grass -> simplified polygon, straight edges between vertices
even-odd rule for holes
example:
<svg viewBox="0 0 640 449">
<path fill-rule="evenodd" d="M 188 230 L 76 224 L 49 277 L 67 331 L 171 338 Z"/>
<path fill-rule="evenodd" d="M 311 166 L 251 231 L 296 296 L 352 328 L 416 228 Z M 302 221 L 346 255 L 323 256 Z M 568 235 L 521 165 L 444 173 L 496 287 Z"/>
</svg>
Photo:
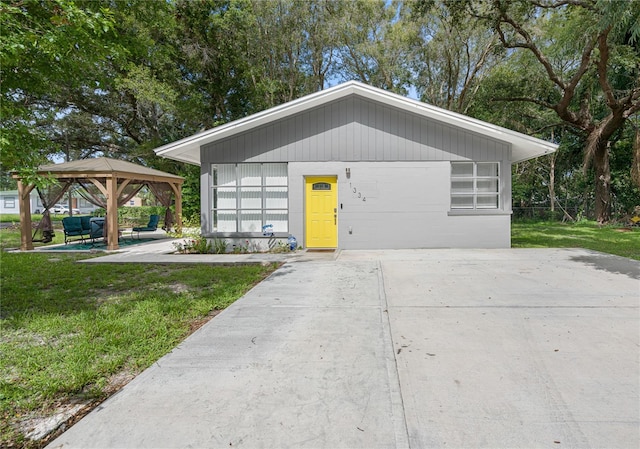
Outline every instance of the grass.
<svg viewBox="0 0 640 449">
<path fill-rule="evenodd" d="M 640 227 L 622 227 L 614 225 L 601 226 L 592 221 L 583 221 L 576 223 L 544 222 L 512 222 L 512 247 L 521 248 L 584 248 L 634 259 L 640 261 Z"/>
<path fill-rule="evenodd" d="M 18 214 L 10 214 L 2 213 L 4 214 L 0 214 L 0 223 L 12 223 L 16 225 L 19 225 L 20 221 L 20 215 Z M 35 222 L 41 220 L 42 216 L 42 214 L 32 214 L 31 216 L 33 221 Z M 52 215 L 53 219 L 54 215 Z"/>
<path fill-rule="evenodd" d="M 9 225 L 9 227 L 5 227 L 0 230 L 0 250 L 2 251 L 13 248 L 19 248 L 21 243 L 20 230 L 20 218 L 18 214 L 0 214 L 0 222 L 4 225 Z M 64 236 L 61 219 L 65 216 L 61 215 L 51 215 L 52 222 L 55 232 L 55 236 L 52 242 L 48 243 L 50 245 L 64 243 Z M 32 223 L 38 223 L 42 218 L 42 214 L 32 214 Z M 42 244 L 34 242 L 34 246 L 41 246 Z"/>
<path fill-rule="evenodd" d="M 93 256 L 75 254 L 3 253 L 1 257 L 0 364 L 0 447 L 38 448 L 44 443 L 27 440 L 17 425 L 26 418 L 50 415 L 57 405 L 77 400 L 101 400 L 113 392 L 112 379 L 119 374 L 134 376 L 172 349 L 215 310 L 224 309 L 250 288 L 274 270 L 275 266 L 264 267 L 255 265 L 231 267 L 205 265 L 81 264 L 76 261 Z"/>
<path fill-rule="evenodd" d="M 13 226 L 10 228 L 0 229 L 0 251 L 5 251 L 9 249 L 13 249 L 20 248 L 21 243 L 21 239 L 19 226 Z M 51 242 L 45 245 L 51 245 L 64 243 L 64 233 L 61 224 L 59 227 L 54 221 L 55 236 Z M 44 246 L 42 243 L 34 242 L 34 247 Z"/>
</svg>

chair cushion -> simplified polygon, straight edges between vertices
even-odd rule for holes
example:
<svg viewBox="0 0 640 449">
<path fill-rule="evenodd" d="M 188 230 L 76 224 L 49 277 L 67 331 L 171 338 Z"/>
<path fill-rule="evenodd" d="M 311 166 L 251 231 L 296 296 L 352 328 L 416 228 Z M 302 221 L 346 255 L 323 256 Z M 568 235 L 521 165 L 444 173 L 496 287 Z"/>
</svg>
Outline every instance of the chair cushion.
<svg viewBox="0 0 640 449">
<path fill-rule="evenodd" d="M 105 221 L 104 217 L 93 217 L 90 221 L 91 227 L 90 238 L 94 239 L 103 237 L 104 231 L 104 225 Z"/>
<path fill-rule="evenodd" d="M 156 230 L 159 220 L 159 215 L 155 214 L 153 214 L 152 216 L 151 214 L 149 221 L 147 225 L 143 227 L 134 227 L 132 230 L 135 232 L 145 232 L 143 231 L 151 232 Z"/>
<path fill-rule="evenodd" d="M 91 225 L 90 224 L 92 216 L 80 216 L 81 222 L 82 229 L 87 233 L 89 233 L 91 229 Z"/>
<path fill-rule="evenodd" d="M 81 235 L 83 230 L 82 225 L 81 219 L 78 217 L 65 217 L 62 221 L 63 226 L 65 234 L 70 235 Z"/>
<path fill-rule="evenodd" d="M 158 228 L 154 227 L 136 227 L 132 228 L 132 230 L 137 232 L 150 231 L 154 231 Z"/>
<path fill-rule="evenodd" d="M 156 229 L 159 222 L 159 215 L 155 214 L 153 215 L 151 215 L 150 218 L 149 222 L 147 225 L 148 228 L 153 228 L 154 231 Z"/>
</svg>

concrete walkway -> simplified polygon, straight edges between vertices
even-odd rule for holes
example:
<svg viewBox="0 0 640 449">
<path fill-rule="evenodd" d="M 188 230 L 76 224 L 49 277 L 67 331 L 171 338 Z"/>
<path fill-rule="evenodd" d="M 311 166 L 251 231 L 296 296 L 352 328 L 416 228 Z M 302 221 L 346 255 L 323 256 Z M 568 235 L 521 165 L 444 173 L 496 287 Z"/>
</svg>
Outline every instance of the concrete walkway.
<svg viewBox="0 0 640 449">
<path fill-rule="evenodd" d="M 516 448 L 547 447 L 570 448 L 635 448 L 640 446 L 640 262 L 583 250 L 484 250 L 343 251 L 336 257 L 301 258 L 286 264 L 48 446 L 52 448 L 234 448 Z"/>
<path fill-rule="evenodd" d="M 328 253 L 318 252 L 297 251 L 289 253 L 258 253 L 236 254 L 176 254 L 175 242 L 184 242 L 184 238 L 175 239 L 164 237 L 164 231 L 159 231 L 154 236 L 155 240 L 123 248 L 113 251 L 101 251 L 102 255 L 98 258 L 86 259 L 82 263 L 189 263 L 222 264 L 228 265 L 279 262 L 322 260 L 334 260 L 338 254 L 333 252 Z M 50 248 L 37 250 L 52 253 L 57 252 Z M 67 254 L 68 249 L 59 251 Z M 92 251 L 82 251 L 88 253 Z"/>
</svg>

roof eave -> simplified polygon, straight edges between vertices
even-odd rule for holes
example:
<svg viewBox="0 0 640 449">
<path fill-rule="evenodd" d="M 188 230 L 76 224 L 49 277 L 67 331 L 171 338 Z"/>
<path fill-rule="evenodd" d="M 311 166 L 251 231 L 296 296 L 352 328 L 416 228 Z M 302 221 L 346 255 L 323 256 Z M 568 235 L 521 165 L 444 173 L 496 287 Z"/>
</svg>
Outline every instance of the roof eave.
<svg viewBox="0 0 640 449">
<path fill-rule="evenodd" d="M 524 139 L 516 144 L 512 144 L 512 148 L 511 163 L 517 163 L 522 162 L 539 157 L 551 154 L 557 151 L 559 145 L 531 137 L 530 137 L 525 141 Z"/>
</svg>

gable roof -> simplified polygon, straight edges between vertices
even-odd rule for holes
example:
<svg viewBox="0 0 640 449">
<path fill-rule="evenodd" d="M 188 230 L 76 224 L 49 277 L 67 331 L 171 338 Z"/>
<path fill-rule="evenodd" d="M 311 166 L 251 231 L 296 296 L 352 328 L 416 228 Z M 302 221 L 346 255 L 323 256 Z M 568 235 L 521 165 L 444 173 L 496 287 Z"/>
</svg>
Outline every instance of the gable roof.
<svg viewBox="0 0 640 449">
<path fill-rule="evenodd" d="M 155 149 L 155 153 L 159 156 L 200 166 L 200 147 L 250 130 L 343 98 L 355 95 L 424 117 L 439 122 L 459 127 L 478 134 L 510 144 L 512 151 L 512 162 L 519 162 L 554 152 L 558 145 L 511 130 L 402 96 L 355 81 L 351 81 L 314 93 L 284 104 L 202 132 Z"/>
</svg>

